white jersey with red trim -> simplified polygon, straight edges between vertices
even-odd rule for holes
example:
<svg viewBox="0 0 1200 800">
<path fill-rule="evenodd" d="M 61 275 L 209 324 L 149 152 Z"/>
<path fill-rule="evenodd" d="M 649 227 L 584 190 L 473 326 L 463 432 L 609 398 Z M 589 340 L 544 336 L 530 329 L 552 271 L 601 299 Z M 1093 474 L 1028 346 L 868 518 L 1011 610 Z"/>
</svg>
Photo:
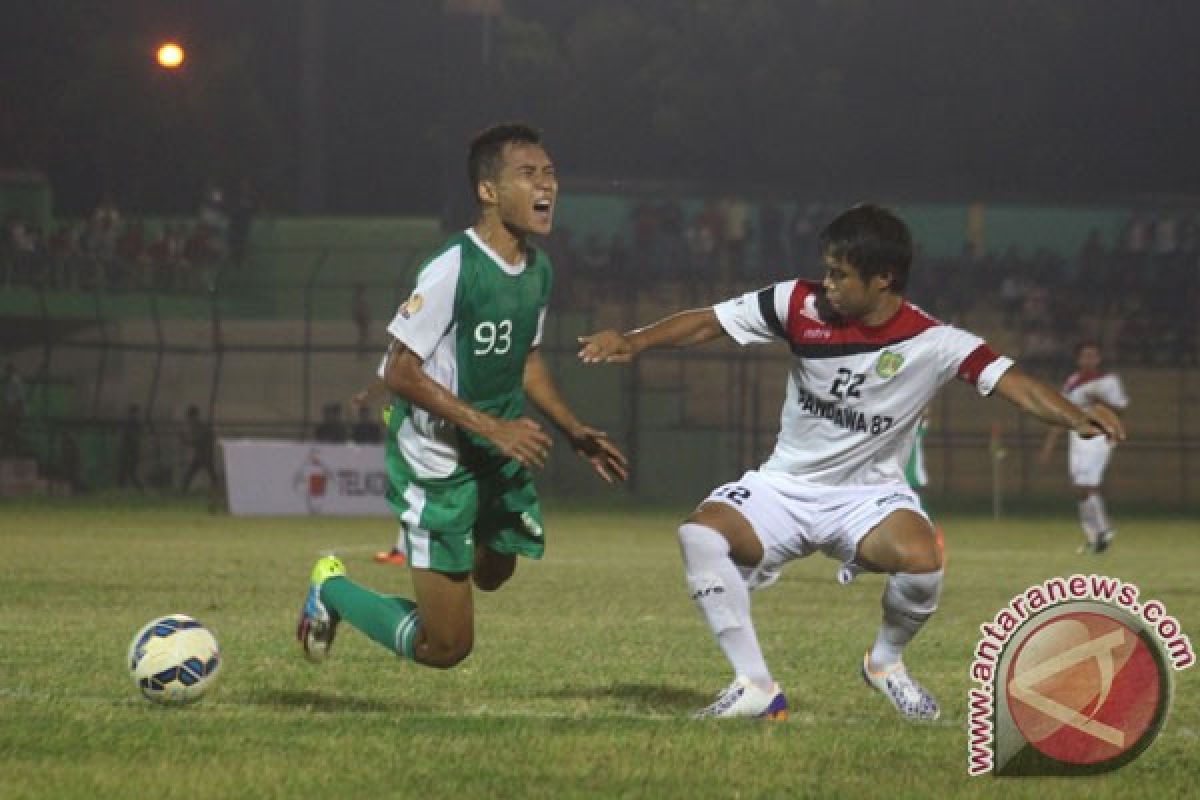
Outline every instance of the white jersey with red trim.
<svg viewBox="0 0 1200 800">
<path fill-rule="evenodd" d="M 722 328 L 741 345 L 786 340 L 793 354 L 776 448 L 761 470 L 784 474 L 805 482 L 833 486 L 904 483 L 904 464 L 911 451 L 920 414 L 940 387 L 956 375 L 974 386 L 987 396 L 1014 362 L 993 352 L 980 337 L 940 322 L 906 301 L 888 322 L 875 327 L 839 317 L 829 304 L 819 283 L 791 279 L 713 306 Z"/>
<path fill-rule="evenodd" d="M 1069 376 L 1063 386 L 1062 393 L 1067 400 L 1086 410 L 1090 410 L 1098 402 L 1118 411 L 1125 409 L 1129 401 L 1119 376 L 1114 373 L 1079 371 Z"/>
</svg>

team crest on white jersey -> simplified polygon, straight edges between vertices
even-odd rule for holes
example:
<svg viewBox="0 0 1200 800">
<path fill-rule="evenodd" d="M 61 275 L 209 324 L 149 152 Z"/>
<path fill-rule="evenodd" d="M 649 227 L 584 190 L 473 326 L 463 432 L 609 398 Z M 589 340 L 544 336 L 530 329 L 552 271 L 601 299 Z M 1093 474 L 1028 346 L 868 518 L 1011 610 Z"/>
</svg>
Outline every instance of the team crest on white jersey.
<svg viewBox="0 0 1200 800">
<path fill-rule="evenodd" d="M 879 377 L 886 380 L 894 376 L 900 369 L 904 362 L 903 356 L 898 353 L 885 350 L 879 357 L 876 364 L 876 372 Z"/>
</svg>

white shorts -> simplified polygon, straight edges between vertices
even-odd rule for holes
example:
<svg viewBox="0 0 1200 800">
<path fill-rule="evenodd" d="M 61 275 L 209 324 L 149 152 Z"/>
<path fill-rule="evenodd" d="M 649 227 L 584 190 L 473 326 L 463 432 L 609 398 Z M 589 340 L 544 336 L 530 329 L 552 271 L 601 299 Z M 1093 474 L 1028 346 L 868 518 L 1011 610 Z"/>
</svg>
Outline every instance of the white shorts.
<svg viewBox="0 0 1200 800">
<path fill-rule="evenodd" d="M 764 560 L 756 569 L 761 572 L 775 571 L 785 562 L 805 557 L 817 550 L 846 564 L 855 558 L 859 542 L 892 512 L 903 509 L 910 510 L 928 519 L 915 493 L 904 483 L 870 486 L 828 487 L 801 482 L 779 473 L 750 470 L 738 481 L 725 484 L 712 492 L 704 502 L 719 502 L 732 506 L 749 521 L 764 546 Z"/>
<path fill-rule="evenodd" d="M 1068 439 L 1068 470 L 1073 485 L 1083 487 L 1097 487 L 1102 485 L 1105 471 L 1111 455 L 1112 446 L 1104 436 L 1098 436 L 1085 439 L 1070 431 Z"/>
</svg>

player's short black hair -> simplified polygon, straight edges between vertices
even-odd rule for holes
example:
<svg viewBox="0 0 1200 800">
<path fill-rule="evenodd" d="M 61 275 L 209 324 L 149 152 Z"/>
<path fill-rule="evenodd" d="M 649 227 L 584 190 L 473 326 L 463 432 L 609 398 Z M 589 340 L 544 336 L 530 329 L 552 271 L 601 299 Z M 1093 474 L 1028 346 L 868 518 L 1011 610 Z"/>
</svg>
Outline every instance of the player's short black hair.
<svg viewBox="0 0 1200 800">
<path fill-rule="evenodd" d="M 541 145 L 542 141 L 540 133 L 530 125 L 520 122 L 509 122 L 492 126 L 478 133 L 470 143 L 467 166 L 471 195 L 477 199 L 477 187 L 480 181 L 495 178 L 498 174 L 503 162 L 503 152 L 506 145 L 512 143 Z"/>
<path fill-rule="evenodd" d="M 1092 338 L 1089 338 L 1078 341 L 1074 350 L 1074 354 L 1077 358 L 1085 348 L 1092 348 L 1096 349 L 1098 353 L 1103 353 L 1102 347 L 1099 340 Z"/>
<path fill-rule="evenodd" d="M 892 210 L 873 204 L 860 204 L 847 209 L 830 222 L 820 233 L 818 243 L 820 255 L 850 264 L 860 272 L 865 281 L 873 276 L 890 273 L 892 277 L 891 290 L 902 293 L 906 287 L 913 254 L 912 238 L 908 226 Z"/>
</svg>

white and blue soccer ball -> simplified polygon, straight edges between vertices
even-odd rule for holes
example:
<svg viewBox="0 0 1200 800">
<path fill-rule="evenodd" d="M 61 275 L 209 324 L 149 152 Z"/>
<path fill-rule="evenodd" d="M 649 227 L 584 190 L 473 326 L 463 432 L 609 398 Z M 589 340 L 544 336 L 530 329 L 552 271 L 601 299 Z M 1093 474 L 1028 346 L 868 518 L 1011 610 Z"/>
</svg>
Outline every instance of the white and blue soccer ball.
<svg viewBox="0 0 1200 800">
<path fill-rule="evenodd" d="M 130 645 L 127 662 L 132 678 L 144 696 L 152 702 L 169 705 L 181 705 L 197 701 L 212 688 L 221 669 L 222 659 L 216 637 L 201 622 L 182 614 L 173 614 L 152 620 L 138 631 Z"/>
</svg>

